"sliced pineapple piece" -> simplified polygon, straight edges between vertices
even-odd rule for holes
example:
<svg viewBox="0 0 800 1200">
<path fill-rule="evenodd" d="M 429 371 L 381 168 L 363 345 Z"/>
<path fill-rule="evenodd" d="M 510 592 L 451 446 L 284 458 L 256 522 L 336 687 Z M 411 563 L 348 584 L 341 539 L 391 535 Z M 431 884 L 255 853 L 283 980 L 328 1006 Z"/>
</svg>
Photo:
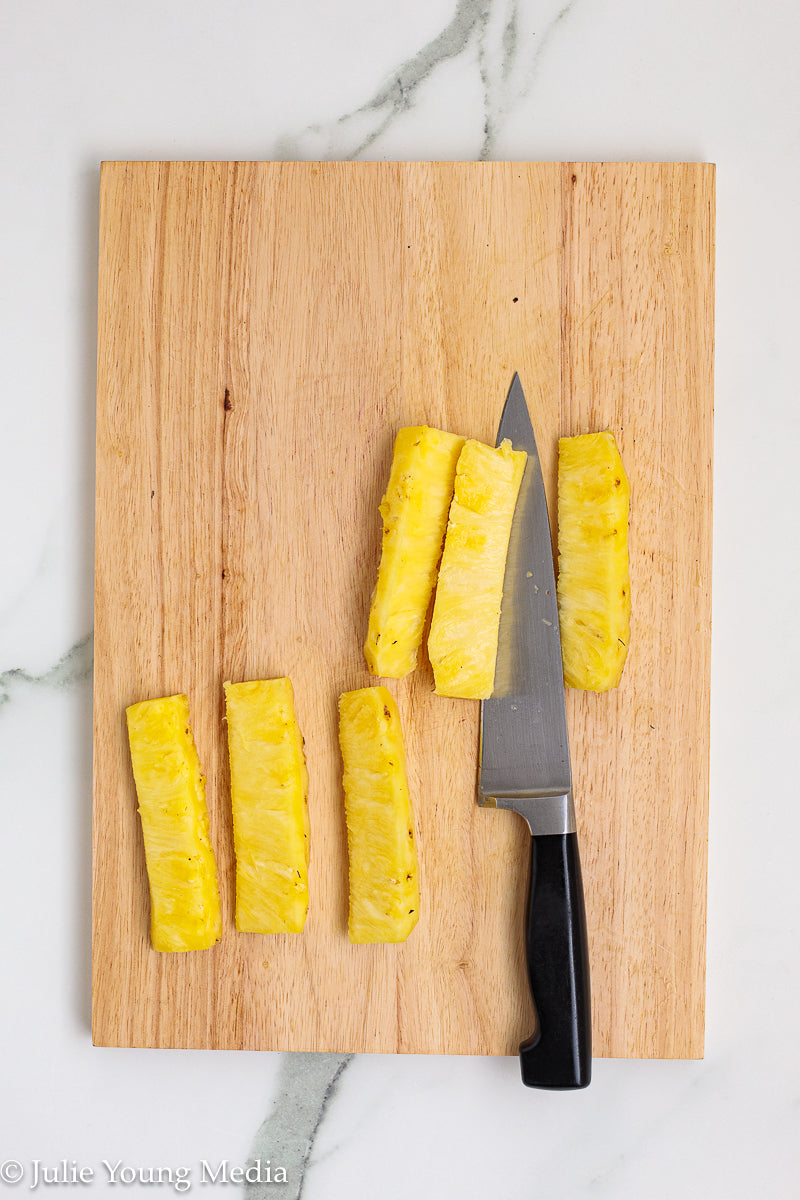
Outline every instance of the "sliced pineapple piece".
<svg viewBox="0 0 800 1200">
<path fill-rule="evenodd" d="M 493 689 L 505 566 L 514 511 L 527 457 L 525 451 L 514 451 L 508 439 L 495 449 L 472 440 L 466 442 L 458 461 L 454 491 L 440 567 L 427 649 L 434 672 L 437 694 L 451 697 L 488 698 Z"/>
<path fill-rule="evenodd" d="M 364 651 L 370 673 L 383 677 L 400 678 L 414 670 L 436 576 L 453 488 L 457 460 L 465 439 L 453 434 L 424 426 L 403 428 L 397 434 L 389 480 L 380 508 L 383 524 L 383 543 L 376 587 L 372 599 Z"/>
<path fill-rule="evenodd" d="M 288 677 L 268 680 L 224 684 L 227 717 L 236 873 L 236 926 L 239 931 L 265 934 L 302 932 L 308 911 L 308 863 L 309 859 L 308 780 L 302 737 L 295 715 L 293 687 Z"/>
<path fill-rule="evenodd" d="M 151 900 L 151 943 L 157 951 L 185 951 L 208 948 L 221 938 L 222 928 L 216 861 L 209 837 L 209 822 L 205 796 L 205 782 L 190 727 L 188 699 L 184 694 L 135 703 L 126 710 L 131 755 L 143 833 Z"/>
<path fill-rule="evenodd" d="M 613 433 L 603 432 L 563 438 L 559 442 L 558 489 L 558 531 L 559 573 L 557 589 L 565 684 L 583 690 L 604 691 L 619 685 L 628 652 L 631 604 L 629 576 L 628 523 L 630 489 Z"/>
<path fill-rule="evenodd" d="M 353 943 L 404 942 L 417 923 L 419 912 L 419 885 L 412 815 L 406 776 L 404 748 L 399 714 L 393 697 L 385 687 L 371 687 L 344 693 L 339 700 L 339 734 L 344 770 L 343 777 L 349 853 L 349 938 Z"/>
</svg>

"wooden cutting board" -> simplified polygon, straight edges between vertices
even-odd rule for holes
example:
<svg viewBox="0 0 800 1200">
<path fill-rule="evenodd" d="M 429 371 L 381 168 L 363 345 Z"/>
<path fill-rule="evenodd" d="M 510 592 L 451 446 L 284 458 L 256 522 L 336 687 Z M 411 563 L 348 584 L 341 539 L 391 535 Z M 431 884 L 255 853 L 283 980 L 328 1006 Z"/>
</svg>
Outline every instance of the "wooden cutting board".
<svg viewBox="0 0 800 1200">
<path fill-rule="evenodd" d="M 631 481 L 632 642 L 622 687 L 606 696 L 569 692 L 567 700 L 591 950 L 595 1054 L 608 1056 L 699 1057 L 703 1052 L 710 635 L 714 169 L 708 164 L 348 163 L 118 163 L 104 163 L 101 179 L 97 425 L 93 978 L 93 1038 L 100 1045 L 513 1054 L 534 1023 L 522 954 L 529 837 L 519 816 L 476 807 L 479 705 L 435 697 L 427 661 L 407 680 L 390 683 L 403 718 L 420 856 L 422 917 L 404 946 L 351 946 L 346 933 L 347 859 L 335 718 L 339 692 L 370 684 L 361 651 L 380 545 L 379 505 L 398 427 L 423 422 L 491 442 L 514 370 L 524 384 L 553 505 L 557 436 L 608 428 L 616 434 Z M 303 935 L 238 935 L 233 924 L 233 863 L 222 682 L 280 675 L 293 678 L 311 778 L 311 911 Z M 209 951 L 170 956 L 151 951 L 144 854 L 125 732 L 125 705 L 180 690 L 190 697 L 195 737 L 204 766 L 224 910 L 224 938 Z"/>
</svg>

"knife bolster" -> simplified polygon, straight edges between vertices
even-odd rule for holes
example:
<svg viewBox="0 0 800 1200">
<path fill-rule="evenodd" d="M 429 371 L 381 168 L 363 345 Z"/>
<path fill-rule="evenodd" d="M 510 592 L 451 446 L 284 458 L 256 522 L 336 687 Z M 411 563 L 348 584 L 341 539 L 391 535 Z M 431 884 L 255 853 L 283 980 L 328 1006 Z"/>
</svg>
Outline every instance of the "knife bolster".
<svg viewBox="0 0 800 1200">
<path fill-rule="evenodd" d="M 524 817 L 533 837 L 540 836 L 573 833 L 577 828 L 572 791 L 563 794 L 530 796 L 498 796 L 493 798 L 497 807 L 514 810 Z"/>
</svg>

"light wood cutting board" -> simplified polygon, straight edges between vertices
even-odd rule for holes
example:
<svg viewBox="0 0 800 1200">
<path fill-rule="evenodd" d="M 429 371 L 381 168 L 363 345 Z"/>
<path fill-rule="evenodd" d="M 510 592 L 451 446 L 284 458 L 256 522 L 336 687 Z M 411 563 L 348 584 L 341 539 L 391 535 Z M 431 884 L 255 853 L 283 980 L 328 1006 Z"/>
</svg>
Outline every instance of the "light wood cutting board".
<svg viewBox="0 0 800 1200">
<path fill-rule="evenodd" d="M 534 1027 L 522 953 L 529 838 L 521 817 L 476 807 L 478 703 L 435 698 L 428 664 L 392 687 L 404 724 L 421 870 L 421 921 L 404 946 L 351 946 L 346 934 L 347 860 L 336 724 L 338 694 L 370 683 L 361 652 L 380 544 L 379 505 L 398 427 L 423 422 L 491 442 L 514 370 L 523 380 L 553 506 L 557 437 L 606 428 L 616 433 L 631 482 L 632 641 L 622 686 L 608 695 L 568 693 L 568 711 L 591 952 L 595 1054 L 609 1056 L 698 1057 L 703 1050 L 710 631 L 714 168 L 704 164 L 120 163 L 104 163 L 101 179 L 97 436 L 93 962 L 93 1038 L 100 1045 L 512 1054 Z M 311 778 L 311 911 L 303 935 L 238 935 L 233 925 L 233 863 L 222 682 L 280 675 L 293 678 Z M 224 938 L 209 951 L 170 956 L 151 951 L 144 858 L 123 711 L 133 701 L 180 691 L 190 698 L 195 737 L 205 770 L 224 909 Z"/>
</svg>

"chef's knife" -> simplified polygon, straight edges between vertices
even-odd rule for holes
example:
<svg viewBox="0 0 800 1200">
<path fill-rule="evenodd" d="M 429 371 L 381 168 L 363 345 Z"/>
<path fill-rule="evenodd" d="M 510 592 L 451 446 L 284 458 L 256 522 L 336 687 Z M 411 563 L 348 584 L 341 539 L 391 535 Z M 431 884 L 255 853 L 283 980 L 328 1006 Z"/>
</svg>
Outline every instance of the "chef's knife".
<svg viewBox="0 0 800 1200">
<path fill-rule="evenodd" d="M 591 1078 L 591 1012 L 586 923 L 573 800 L 551 535 L 543 478 L 533 431 L 520 379 L 515 374 L 500 421 L 496 444 L 508 438 L 516 450 L 526 450 L 528 457 L 514 517 L 505 574 L 494 693 L 482 702 L 479 801 L 485 806 L 513 809 L 525 818 L 531 830 L 531 863 L 526 935 L 527 968 L 536 1014 L 535 1033 L 519 1047 L 522 1078 L 526 1086 L 559 1089 L 583 1088 Z"/>
</svg>

